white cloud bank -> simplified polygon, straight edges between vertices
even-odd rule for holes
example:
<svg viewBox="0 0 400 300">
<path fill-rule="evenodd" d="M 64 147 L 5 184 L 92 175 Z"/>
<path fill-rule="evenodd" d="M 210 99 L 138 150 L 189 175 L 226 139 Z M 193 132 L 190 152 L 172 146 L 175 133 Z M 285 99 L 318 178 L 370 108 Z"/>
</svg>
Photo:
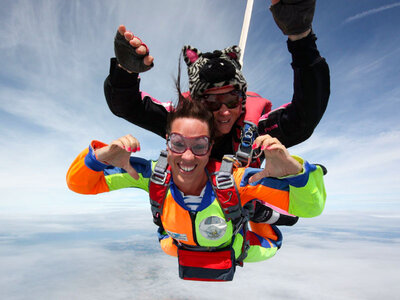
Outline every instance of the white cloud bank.
<svg viewBox="0 0 400 300">
<path fill-rule="evenodd" d="M 284 240 L 283 246 L 276 256 L 269 261 L 258 263 L 249 263 L 237 270 L 234 281 L 230 283 L 211 283 L 182 281 L 178 277 L 176 259 L 163 254 L 159 248 L 149 209 L 128 206 L 123 210 L 79 215 L 43 216 L 38 218 L 5 220 L 1 221 L 0 276 L 0 288 L 5 299 L 94 299 L 236 299 L 240 297 L 251 299 L 360 299 L 393 298 L 400 292 L 397 282 L 400 254 L 397 250 L 400 242 L 399 222 L 400 215 L 389 218 L 370 215 L 361 215 L 346 213 L 326 214 L 314 219 L 302 219 L 294 228 L 283 228 Z M 21 234 L 21 228 L 27 228 L 26 234 Z"/>
</svg>

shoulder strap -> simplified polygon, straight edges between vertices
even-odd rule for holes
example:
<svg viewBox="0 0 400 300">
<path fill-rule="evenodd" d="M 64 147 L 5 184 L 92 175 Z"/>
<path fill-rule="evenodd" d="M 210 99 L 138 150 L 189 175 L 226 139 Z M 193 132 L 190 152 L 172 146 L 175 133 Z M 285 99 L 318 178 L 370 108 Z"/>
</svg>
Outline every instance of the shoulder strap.
<svg viewBox="0 0 400 300">
<path fill-rule="evenodd" d="M 242 230 L 244 239 L 240 256 L 236 260 L 236 264 L 243 267 L 243 261 L 247 256 L 249 245 L 249 240 L 247 239 L 248 223 L 249 217 L 246 210 L 242 209 L 239 193 L 236 186 L 232 173 L 234 167 L 238 167 L 241 163 L 232 155 L 225 155 L 223 158 L 221 163 L 214 161 L 210 161 L 207 167 L 214 191 L 227 221 L 231 220 L 234 228 L 233 236 L 236 236 L 237 233 Z"/>
<path fill-rule="evenodd" d="M 225 155 L 220 163 L 211 159 L 207 166 L 208 174 L 214 191 L 227 221 L 231 220 L 235 228 L 235 235 L 240 230 L 244 222 L 246 222 L 246 218 L 244 217 L 239 194 L 233 178 L 232 171 L 234 166 L 238 166 L 239 164 L 236 158 L 232 155 Z"/>
<path fill-rule="evenodd" d="M 153 220 L 156 225 L 162 226 L 161 222 L 161 218 L 163 207 L 164 201 L 166 197 L 170 182 L 171 176 L 170 168 L 169 168 L 167 160 L 167 152 L 162 149 L 161 153 L 150 178 L 149 189 L 149 193 L 151 208 L 153 216 Z"/>
</svg>

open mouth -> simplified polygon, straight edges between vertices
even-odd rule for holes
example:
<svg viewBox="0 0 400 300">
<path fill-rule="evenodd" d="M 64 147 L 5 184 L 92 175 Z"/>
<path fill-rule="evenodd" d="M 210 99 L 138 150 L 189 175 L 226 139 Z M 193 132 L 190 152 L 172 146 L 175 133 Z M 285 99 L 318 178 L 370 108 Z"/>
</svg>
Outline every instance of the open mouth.
<svg viewBox="0 0 400 300">
<path fill-rule="evenodd" d="M 191 166 L 186 166 L 179 164 L 178 165 L 181 171 L 182 170 L 184 172 L 190 172 L 194 170 L 196 166 L 197 165 Z"/>
</svg>

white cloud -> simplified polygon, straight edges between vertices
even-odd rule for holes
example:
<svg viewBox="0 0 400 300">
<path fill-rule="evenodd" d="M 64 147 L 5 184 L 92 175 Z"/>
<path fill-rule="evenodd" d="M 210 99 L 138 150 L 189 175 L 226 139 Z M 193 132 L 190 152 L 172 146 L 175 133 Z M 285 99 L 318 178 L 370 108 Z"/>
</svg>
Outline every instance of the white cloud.
<svg viewBox="0 0 400 300">
<path fill-rule="evenodd" d="M 392 4 L 386 5 L 376 8 L 365 11 L 364 11 L 353 16 L 347 18 L 344 22 L 344 23 L 348 23 L 366 17 L 386 10 L 395 8 L 400 6 L 400 3 L 394 3 Z"/>
<path fill-rule="evenodd" d="M 189 282 L 178 279 L 177 259 L 163 254 L 159 248 L 149 212 L 145 215 L 141 208 L 96 214 L 53 216 L 43 216 L 39 219 L 13 221 L 14 225 L 10 227 L 7 220 L 1 221 L 2 246 L 0 252 L 0 287 L 6 299 L 20 299 L 27 295 L 33 298 L 70 299 L 122 299 L 126 298 L 143 299 L 178 299 L 227 299 L 242 297 L 253 299 L 265 298 L 266 293 L 273 299 L 321 299 L 321 294 L 326 299 L 347 299 L 351 298 L 372 299 L 379 296 L 392 298 L 400 292 L 396 283 L 399 255 L 397 250 L 400 239 L 398 231 L 400 217 L 389 213 L 392 219 L 348 213 L 324 214 L 316 219 L 302 219 L 292 228 L 282 228 L 284 239 L 283 246 L 274 258 L 265 262 L 245 264 L 244 268 L 238 268 L 233 283 L 217 283 Z M 19 235 L 17 239 L 10 237 L 24 227 L 28 234 Z"/>
</svg>

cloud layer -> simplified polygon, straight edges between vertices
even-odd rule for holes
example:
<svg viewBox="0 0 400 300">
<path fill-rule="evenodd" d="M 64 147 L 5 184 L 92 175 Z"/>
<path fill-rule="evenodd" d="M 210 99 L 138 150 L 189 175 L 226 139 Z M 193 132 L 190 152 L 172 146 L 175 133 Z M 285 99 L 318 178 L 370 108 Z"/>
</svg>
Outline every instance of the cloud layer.
<svg viewBox="0 0 400 300">
<path fill-rule="evenodd" d="M 51 215 L 27 219 L 16 218 L 1 220 L 0 285 L 4 297 L 8 299 L 24 299 L 28 296 L 37 299 L 155 299 L 227 299 L 240 296 L 255 299 L 270 297 L 276 299 L 351 299 L 373 299 L 377 297 L 392 297 L 400 291 L 396 281 L 396 275 L 398 271 L 400 233 L 397 227 L 400 215 L 390 218 L 375 215 L 359 215 L 346 213 L 326 214 L 314 219 L 302 220 L 292 228 L 283 228 L 284 244 L 275 257 L 266 262 L 245 264 L 244 268 L 238 268 L 233 283 L 217 283 L 188 282 L 178 279 L 177 260 L 162 253 L 158 244 L 149 208 L 127 207 L 123 210 L 75 215 Z M 31 228 L 31 232 L 22 234 L 19 228 Z"/>
</svg>

